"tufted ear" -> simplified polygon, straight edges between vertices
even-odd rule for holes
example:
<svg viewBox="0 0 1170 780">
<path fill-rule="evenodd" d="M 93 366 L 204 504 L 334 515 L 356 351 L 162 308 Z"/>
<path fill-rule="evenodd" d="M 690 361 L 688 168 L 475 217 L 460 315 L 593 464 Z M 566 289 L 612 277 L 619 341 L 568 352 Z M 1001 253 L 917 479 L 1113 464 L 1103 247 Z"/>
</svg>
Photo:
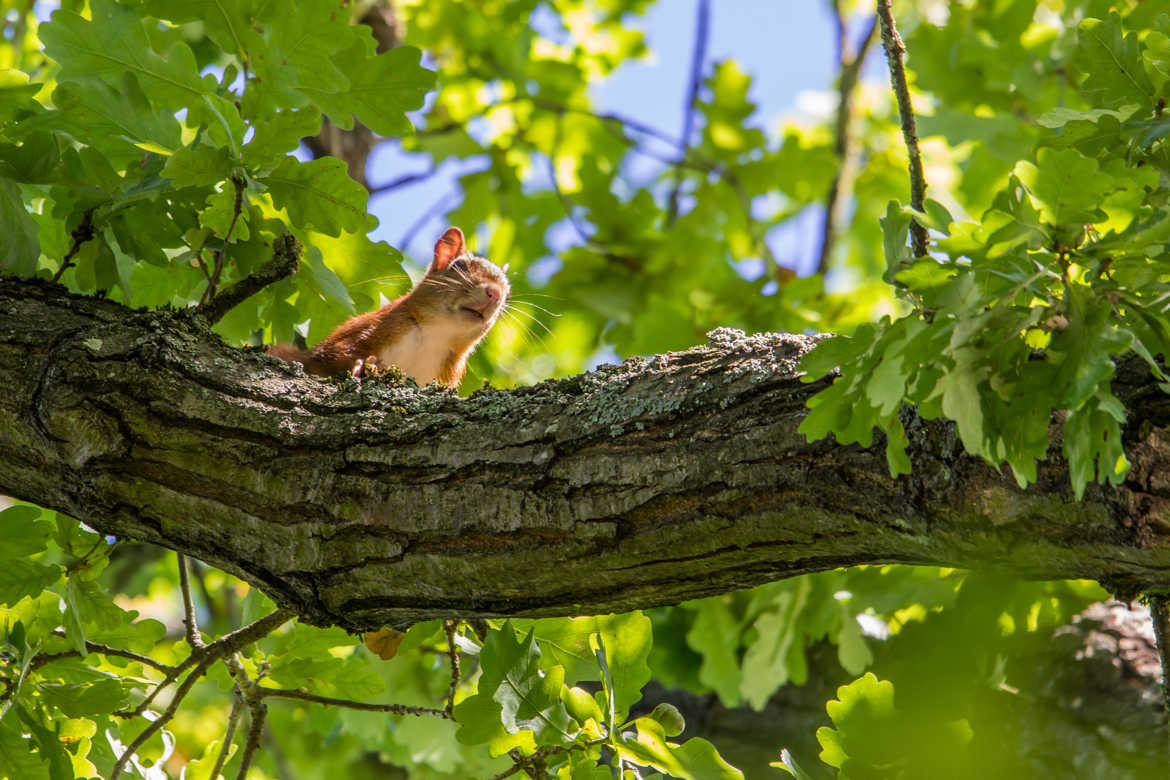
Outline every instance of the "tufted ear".
<svg viewBox="0 0 1170 780">
<path fill-rule="evenodd" d="M 466 252 L 464 236 L 461 230 L 456 227 L 449 227 L 438 240 L 435 246 L 434 257 L 430 270 L 435 271 L 441 271 L 454 259 Z"/>
</svg>

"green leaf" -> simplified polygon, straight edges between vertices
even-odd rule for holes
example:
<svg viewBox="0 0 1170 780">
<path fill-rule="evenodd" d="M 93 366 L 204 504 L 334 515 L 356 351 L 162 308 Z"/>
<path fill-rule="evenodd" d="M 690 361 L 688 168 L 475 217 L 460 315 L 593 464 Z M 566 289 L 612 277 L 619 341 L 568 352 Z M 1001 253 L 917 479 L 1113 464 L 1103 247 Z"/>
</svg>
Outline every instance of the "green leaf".
<svg viewBox="0 0 1170 780">
<path fill-rule="evenodd" d="M 337 61 L 350 78 L 349 90 L 334 93 L 332 89 L 318 90 L 307 86 L 302 89 L 315 100 L 336 123 L 345 128 L 352 127 L 351 114 L 376 133 L 383 136 L 402 136 L 414 130 L 405 112 L 421 108 L 427 92 L 435 88 L 435 73 L 421 67 L 421 52 L 413 46 L 401 46 L 372 57 L 367 56 L 368 49 L 364 42 L 360 42 L 338 55 Z"/>
<path fill-rule="evenodd" d="M 233 163 L 227 150 L 221 147 L 201 144 L 179 148 L 167 161 L 161 175 L 171 179 L 176 188 L 187 187 L 212 186 L 229 178 L 233 168 Z"/>
<path fill-rule="evenodd" d="M 211 94 L 214 86 L 202 79 L 192 51 L 185 43 L 176 43 L 161 56 L 152 49 L 142 19 L 131 9 L 109 0 L 91 0 L 92 22 L 72 11 L 61 9 L 54 12 L 50 22 L 40 27 L 38 33 L 47 55 L 61 65 L 60 80 L 87 81 L 95 78 L 104 80 L 111 85 L 121 85 L 124 73 L 129 72 L 137 78 L 148 98 L 176 110 L 201 101 L 204 94 Z"/>
<path fill-rule="evenodd" d="M 329 267 L 324 264 L 321 250 L 314 246 L 307 246 L 305 250 L 302 269 L 308 272 L 305 276 L 314 288 L 327 298 L 341 305 L 347 312 L 353 313 L 357 310 L 347 287 L 341 280 Z"/>
<path fill-rule="evenodd" d="M 242 149 L 243 164 L 253 168 L 267 167 L 278 163 L 283 157 L 297 148 L 304 137 L 316 135 L 321 129 L 321 112 L 316 106 L 305 109 L 279 111 L 255 124 L 255 133 L 249 142 Z"/>
<path fill-rule="evenodd" d="M 1087 76 L 1081 88 L 1101 105 L 1112 107 L 1126 103 L 1138 103 L 1152 108 L 1155 98 L 1153 87 L 1145 71 L 1136 33 L 1124 34 L 1120 15 L 1114 9 L 1105 20 L 1086 18 L 1078 26 L 1078 40 L 1073 61 Z"/>
<path fill-rule="evenodd" d="M 737 652 L 739 630 L 738 621 L 731 612 L 727 603 L 728 597 L 715 597 L 682 605 L 696 613 L 692 626 L 686 636 L 687 645 L 703 657 L 698 679 L 715 690 L 724 706 L 731 707 L 739 705 L 741 676 Z"/>
<path fill-rule="evenodd" d="M 48 780 L 50 776 L 48 767 L 34 751 L 31 736 L 26 736 L 16 717 L 0 719 L 0 776 L 8 778 L 26 780 Z"/>
<path fill-rule="evenodd" d="M 0 178 L 0 270 L 23 276 L 31 276 L 35 270 L 40 253 L 37 225 L 24 206 L 19 187 L 15 182 L 5 178 Z"/>
<path fill-rule="evenodd" d="M 623 758 L 643 766 L 648 766 L 681 780 L 742 780 L 743 774 L 725 761 L 708 741 L 700 738 L 693 738 L 680 745 L 667 741 L 662 724 L 650 718 L 640 718 L 635 721 L 637 738 L 622 733 L 616 746 L 617 753 Z"/>
<path fill-rule="evenodd" d="M 564 675 L 564 667 L 556 666 L 546 672 L 541 670 L 539 662 L 540 652 L 531 629 L 522 642 L 517 640 L 509 622 L 503 628 L 489 635 L 480 652 L 481 674 L 476 693 L 455 707 L 455 719 L 461 725 L 456 738 L 465 743 L 487 742 L 495 738 L 500 723 L 510 735 L 528 729 L 540 744 L 555 744 L 572 739 L 573 722 L 561 700 Z"/>
<path fill-rule="evenodd" d="M 1074 149 L 1061 149 L 1043 148 L 1037 152 L 1035 164 L 1025 161 L 1015 164 L 1014 173 L 1031 193 L 1043 219 L 1051 225 L 1078 226 L 1082 224 L 1101 221 L 1106 215 L 1099 207 L 1106 195 L 1117 187 L 1113 177 L 1100 171 L 1097 160 L 1086 157 Z"/>
<path fill-rule="evenodd" d="M 47 113 L 36 123 L 67 132 L 77 140 L 96 146 L 112 156 L 118 155 L 130 159 L 142 156 L 142 148 L 168 153 L 182 146 L 180 125 L 172 113 L 151 104 L 134 73 L 123 73 L 116 88 L 91 78 L 83 83 L 65 82 L 59 84 L 53 95 L 54 106 L 59 110 Z"/>
<path fill-rule="evenodd" d="M 64 594 L 62 594 L 65 604 L 65 629 L 67 638 L 78 652 L 81 658 L 85 658 L 87 654 L 85 629 L 84 622 L 79 605 L 80 598 L 78 580 L 72 577 L 67 580 Z"/>
<path fill-rule="evenodd" d="M 845 604 L 840 604 L 840 627 L 834 640 L 838 649 L 838 658 L 843 668 L 852 675 L 858 675 L 873 663 L 874 658 L 862 635 L 858 621 Z"/>
<path fill-rule="evenodd" d="M 0 537 L 4 542 L 0 549 L 0 558 L 20 558 L 37 554 L 46 550 L 53 531 L 52 523 L 44 516 L 44 510 L 31 505 L 19 504 L 0 511 Z"/>
<path fill-rule="evenodd" d="M 354 233 L 364 230 L 367 220 L 366 203 L 368 195 L 364 187 L 348 177 L 344 161 L 334 158 L 323 158 L 304 163 L 287 156 L 271 174 L 257 179 L 267 186 L 276 206 L 287 210 L 290 222 L 300 228 L 314 228 L 332 236 L 338 236 L 342 231 Z"/>
<path fill-rule="evenodd" d="M 641 698 L 641 689 L 650 680 L 651 672 L 647 662 L 653 641 L 651 620 L 639 611 L 621 614 L 569 619 L 552 619 L 535 621 L 533 627 L 544 657 L 564 666 L 566 684 L 574 684 L 584 681 L 602 681 L 597 660 L 590 646 L 590 636 L 595 633 L 600 635 L 604 644 L 607 664 L 613 679 L 615 694 L 615 707 L 619 718 L 624 717 L 631 705 Z"/>
<path fill-rule="evenodd" d="M 21 559 L 6 559 L 0 566 L 0 604 L 14 605 L 26 596 L 36 596 L 45 588 L 57 582 L 61 576 L 62 568 L 56 565 L 48 565 Z"/>
<path fill-rule="evenodd" d="M 812 584 L 808 578 L 794 579 L 795 587 L 778 593 L 771 607 L 758 616 L 753 625 L 758 637 L 748 648 L 743 659 L 740 693 L 753 709 L 761 711 L 774 692 L 791 679 L 801 685 L 808 675 L 804 657 L 804 633 L 799 619 L 810 594 Z"/>
<path fill-rule="evenodd" d="M 69 718 L 93 717 L 110 714 L 123 708 L 128 704 L 129 699 L 118 679 L 104 679 L 89 683 L 64 684 L 43 682 L 36 685 L 36 689 L 48 704 L 57 708 Z"/>
</svg>

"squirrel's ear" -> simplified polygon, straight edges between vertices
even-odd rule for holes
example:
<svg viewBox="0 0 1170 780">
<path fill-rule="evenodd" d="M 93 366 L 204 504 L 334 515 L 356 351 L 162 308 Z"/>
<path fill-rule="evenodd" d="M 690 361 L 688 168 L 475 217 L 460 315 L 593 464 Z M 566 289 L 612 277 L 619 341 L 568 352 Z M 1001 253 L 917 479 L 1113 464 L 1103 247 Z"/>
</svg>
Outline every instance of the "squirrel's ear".
<svg viewBox="0 0 1170 780">
<path fill-rule="evenodd" d="M 466 249 L 463 232 L 458 227 L 449 227 L 437 241 L 434 252 L 434 258 L 431 266 L 432 270 L 441 271 L 455 258 L 465 253 Z"/>
</svg>

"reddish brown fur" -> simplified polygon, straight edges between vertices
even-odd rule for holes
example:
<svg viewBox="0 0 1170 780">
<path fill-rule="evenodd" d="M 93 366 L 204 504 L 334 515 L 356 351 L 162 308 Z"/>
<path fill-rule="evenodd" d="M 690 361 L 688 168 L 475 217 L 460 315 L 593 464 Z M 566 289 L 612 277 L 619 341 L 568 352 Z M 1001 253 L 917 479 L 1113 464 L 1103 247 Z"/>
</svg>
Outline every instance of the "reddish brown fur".
<svg viewBox="0 0 1170 780">
<path fill-rule="evenodd" d="M 462 378 L 468 357 L 495 321 L 507 300 L 509 285 L 501 270 L 491 262 L 467 253 L 462 232 L 457 228 L 449 228 L 436 244 L 434 258 L 422 280 L 407 294 L 375 311 L 353 317 L 345 322 L 312 349 L 300 350 L 289 344 L 270 345 L 267 352 L 285 360 L 301 362 L 309 373 L 326 376 L 361 369 L 372 357 L 379 364 L 385 362 L 380 356 L 393 355 L 400 368 L 422 384 L 432 378 L 449 387 L 457 387 Z M 437 349 L 442 355 L 429 354 Z"/>
</svg>

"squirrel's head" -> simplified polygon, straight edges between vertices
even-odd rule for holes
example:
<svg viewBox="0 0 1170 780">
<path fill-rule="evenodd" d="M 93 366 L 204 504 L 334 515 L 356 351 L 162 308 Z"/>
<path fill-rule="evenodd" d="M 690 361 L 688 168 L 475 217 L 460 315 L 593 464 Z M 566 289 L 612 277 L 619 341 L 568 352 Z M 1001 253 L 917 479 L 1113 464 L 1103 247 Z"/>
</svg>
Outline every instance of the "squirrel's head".
<svg viewBox="0 0 1170 780">
<path fill-rule="evenodd" d="M 474 255 L 467 250 L 462 231 L 456 227 L 449 227 L 435 244 L 434 257 L 423 278 L 412 293 L 428 312 L 451 319 L 470 334 L 483 335 L 490 329 L 504 308 L 510 293 L 510 286 L 502 269 L 487 259 Z"/>
</svg>

